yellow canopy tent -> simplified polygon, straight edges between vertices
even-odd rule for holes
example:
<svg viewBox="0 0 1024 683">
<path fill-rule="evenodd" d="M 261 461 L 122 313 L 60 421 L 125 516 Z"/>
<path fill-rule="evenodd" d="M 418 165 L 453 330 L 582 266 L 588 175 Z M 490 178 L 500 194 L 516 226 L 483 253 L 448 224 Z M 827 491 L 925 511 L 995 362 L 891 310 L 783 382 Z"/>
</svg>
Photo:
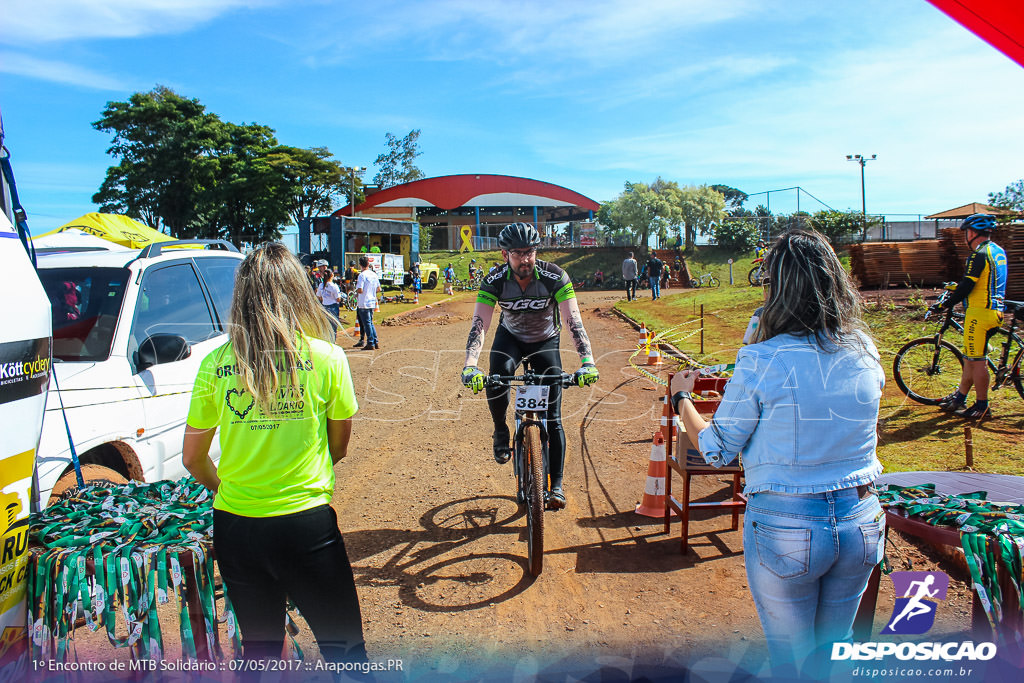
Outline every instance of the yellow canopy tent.
<svg viewBox="0 0 1024 683">
<path fill-rule="evenodd" d="M 131 248 L 143 248 L 153 243 L 173 240 L 173 238 L 136 221 L 126 216 L 93 212 L 84 215 L 38 237 L 43 237 L 71 230 L 80 230 L 115 243 Z"/>
</svg>

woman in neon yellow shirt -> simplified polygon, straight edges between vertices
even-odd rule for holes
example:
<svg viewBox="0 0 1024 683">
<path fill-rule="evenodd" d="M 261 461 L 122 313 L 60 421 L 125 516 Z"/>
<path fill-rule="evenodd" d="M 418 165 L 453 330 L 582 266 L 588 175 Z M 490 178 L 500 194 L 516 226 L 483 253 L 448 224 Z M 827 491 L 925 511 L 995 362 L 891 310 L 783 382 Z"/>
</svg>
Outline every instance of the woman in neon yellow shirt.
<svg viewBox="0 0 1024 683">
<path fill-rule="evenodd" d="M 183 449 L 183 463 L 196 479 L 214 492 L 214 546 L 220 571 L 237 616 L 245 659 L 280 659 L 283 651 L 286 601 L 290 597 L 309 624 L 327 661 L 366 661 L 359 605 L 351 568 L 331 503 L 335 480 L 333 466 L 345 456 L 357 403 L 346 357 L 340 347 L 331 344 L 331 320 L 310 289 L 301 265 L 283 245 L 274 243 L 250 253 L 237 271 L 227 343 L 210 353 L 201 364 L 192 396 Z M 223 453 L 216 467 L 208 455 L 216 433 Z"/>
</svg>

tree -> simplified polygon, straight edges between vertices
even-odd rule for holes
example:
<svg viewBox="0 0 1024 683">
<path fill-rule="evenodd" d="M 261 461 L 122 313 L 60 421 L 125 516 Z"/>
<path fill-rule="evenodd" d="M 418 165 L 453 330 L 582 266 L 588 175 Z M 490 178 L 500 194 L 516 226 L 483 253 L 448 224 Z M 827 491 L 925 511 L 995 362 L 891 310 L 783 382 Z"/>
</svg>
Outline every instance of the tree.
<svg viewBox="0 0 1024 683">
<path fill-rule="evenodd" d="M 859 211 L 849 210 L 843 212 L 832 210 L 824 210 L 815 213 L 810 219 L 810 226 L 823 235 L 836 247 L 845 237 L 856 234 L 860 234 L 863 228 L 863 216 Z M 869 220 L 869 225 L 874 223 Z"/>
<path fill-rule="evenodd" d="M 1007 186 L 1003 192 L 991 193 L 988 196 L 990 204 L 999 208 L 1010 209 L 1019 212 L 1024 212 L 1024 178 Z"/>
<path fill-rule="evenodd" d="M 278 174 L 283 185 L 281 196 L 286 202 L 284 209 L 296 224 L 302 219 L 331 213 L 341 200 L 347 203 L 353 174 L 336 160 L 325 146 L 307 149 L 278 145 L 267 153 L 266 163 Z M 355 200 L 359 201 L 362 195 L 358 177 L 356 177 Z"/>
<path fill-rule="evenodd" d="M 210 221 L 203 227 L 208 237 L 225 237 L 237 245 L 242 242 L 259 243 L 280 238 L 280 227 L 285 224 L 289 215 L 288 206 L 291 190 L 280 171 L 271 164 L 269 158 L 271 151 L 279 146 L 271 128 L 257 124 L 241 125 L 222 123 L 224 143 L 216 158 L 218 166 L 215 182 L 208 193 L 216 208 Z"/>
<path fill-rule="evenodd" d="M 727 185 L 719 184 L 709 185 L 709 188 L 722 194 L 725 200 L 726 208 L 730 216 L 736 216 L 741 215 L 739 212 L 743 211 L 742 205 L 750 197 L 740 190 Z"/>
<path fill-rule="evenodd" d="M 422 154 L 418 147 L 418 139 L 421 133 L 420 129 L 414 129 L 400 140 L 390 132 L 386 133 L 386 139 L 387 151 L 376 158 L 374 164 L 380 168 L 373 181 L 382 189 L 409 182 L 425 177 L 423 172 L 414 165 L 415 159 Z"/>
<path fill-rule="evenodd" d="M 203 203 L 204 189 L 211 186 L 217 165 L 215 157 L 221 134 L 219 117 L 206 112 L 198 100 L 185 98 L 161 85 L 149 92 L 133 94 L 127 102 L 108 102 L 100 119 L 92 124 L 96 130 L 113 133 L 112 146 L 106 151 L 120 161 L 109 169 L 99 190 L 91 199 L 104 211 L 118 212 L 143 221 L 151 227 L 164 230 L 175 236 L 188 236 L 205 221 L 210 206 Z"/>
<path fill-rule="evenodd" d="M 685 228 L 685 250 L 692 249 L 697 234 L 707 235 L 712 233 L 715 225 L 721 222 L 725 215 L 725 198 L 721 193 L 710 188 L 705 185 L 700 186 L 690 186 L 683 189 L 681 195 L 680 212 Z"/>
<path fill-rule="evenodd" d="M 736 218 L 730 217 L 723 220 L 714 227 L 713 233 L 716 241 L 719 246 L 738 254 L 746 253 L 752 251 L 760 238 L 760 233 L 756 221 L 749 217 L 742 217 Z"/>
<path fill-rule="evenodd" d="M 673 193 L 671 186 L 675 183 L 666 183 L 659 178 L 650 186 L 643 183 L 626 182 L 622 193 L 614 200 L 608 203 L 602 222 L 618 230 L 627 229 L 633 234 L 641 247 L 647 247 L 652 231 L 660 235 L 665 232 L 668 226 L 677 225 L 682 217 L 678 201 L 678 186 Z"/>
</svg>

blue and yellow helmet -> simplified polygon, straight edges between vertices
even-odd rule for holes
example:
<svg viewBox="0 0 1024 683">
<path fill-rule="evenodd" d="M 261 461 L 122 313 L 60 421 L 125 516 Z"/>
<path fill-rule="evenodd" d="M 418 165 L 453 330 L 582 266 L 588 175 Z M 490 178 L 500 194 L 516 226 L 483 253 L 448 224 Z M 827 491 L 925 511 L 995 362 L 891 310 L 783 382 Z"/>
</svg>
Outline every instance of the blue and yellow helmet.
<svg viewBox="0 0 1024 683">
<path fill-rule="evenodd" d="M 961 231 L 969 228 L 979 232 L 988 233 L 996 228 L 996 221 L 994 216 L 983 214 L 973 214 L 964 220 L 960 227 Z"/>
</svg>

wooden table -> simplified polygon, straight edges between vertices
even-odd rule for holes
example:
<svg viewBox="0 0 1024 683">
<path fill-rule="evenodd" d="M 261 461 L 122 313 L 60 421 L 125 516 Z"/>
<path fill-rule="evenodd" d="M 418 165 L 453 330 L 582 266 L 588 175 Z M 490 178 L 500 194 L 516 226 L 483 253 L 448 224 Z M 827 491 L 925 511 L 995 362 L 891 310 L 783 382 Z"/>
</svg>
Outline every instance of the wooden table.
<svg viewBox="0 0 1024 683">
<path fill-rule="evenodd" d="M 1024 504 L 1024 477 L 1019 476 L 968 472 L 901 472 L 880 476 L 875 485 L 915 486 L 933 483 L 938 494 L 954 495 L 982 491 L 987 492 L 987 500 L 1001 503 Z M 902 510 L 886 508 L 886 522 L 889 527 L 919 538 L 931 545 L 961 547 L 960 532 L 952 527 L 935 526 L 905 515 Z M 876 566 L 871 576 L 860 606 L 854 628 L 854 638 L 861 641 L 870 640 L 880 578 L 880 567 Z M 972 629 L 976 638 L 990 640 L 993 635 L 977 594 L 972 589 Z M 1017 599 L 1004 602 L 1004 623 L 1018 629 L 1022 628 L 1022 615 Z M 1004 595 L 1014 595 L 1004 571 L 1000 571 L 1000 584 Z"/>
</svg>

